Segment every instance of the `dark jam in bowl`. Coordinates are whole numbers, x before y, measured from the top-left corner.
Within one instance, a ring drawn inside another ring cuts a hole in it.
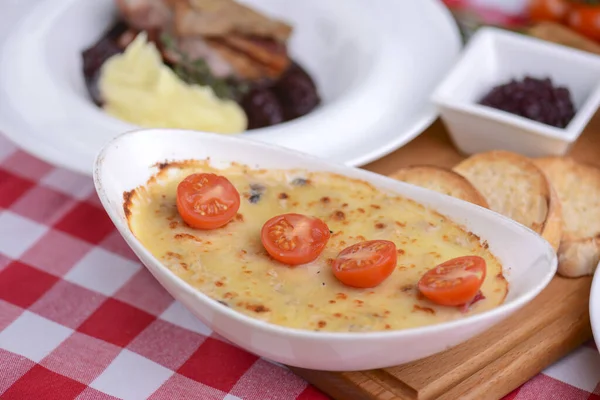
[[[513,80],[509,82],[495,87],[480,100],[480,104],[501,110],[558,128],[565,128],[575,115],[575,110],[569,89],[554,86],[550,78],[540,79],[527,76],[522,80]]]

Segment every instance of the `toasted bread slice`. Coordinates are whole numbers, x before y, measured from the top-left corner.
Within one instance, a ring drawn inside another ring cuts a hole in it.
[[[389,176],[395,179],[439,192],[454,197],[488,208],[488,203],[480,192],[466,179],[462,176],[450,170],[438,167],[425,165],[419,165],[402,168]]]
[[[460,174],[470,181],[483,195],[487,200],[490,209],[506,216],[530,228],[546,239],[554,249],[558,250],[562,234],[562,212],[560,202],[554,190],[545,175],[532,161],[525,157],[517,154],[505,151],[492,151],[471,156],[454,167],[454,171]]]
[[[600,169],[590,166],[578,163],[570,158],[556,157],[534,159],[535,164],[543,170],[555,188],[562,205],[563,215],[563,235],[559,251],[559,266],[558,271],[562,276],[575,277],[593,274],[600,259]]]

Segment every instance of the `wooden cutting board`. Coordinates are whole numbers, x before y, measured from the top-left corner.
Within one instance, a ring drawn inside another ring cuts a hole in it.
[[[480,335],[454,348],[418,361],[385,369],[355,372],[328,372],[291,368],[295,372],[337,400],[419,400],[440,399],[489,400],[501,398],[592,337],[588,311],[588,301],[591,283],[591,278],[568,279],[557,276],[537,298],[510,318]],[[431,164],[450,168],[465,157],[459,154],[451,143],[441,122],[437,121],[426,132],[398,151],[365,167],[370,170],[383,174],[390,174],[400,167],[417,164]],[[574,147],[570,155],[580,161],[600,166],[600,119],[597,114]]]

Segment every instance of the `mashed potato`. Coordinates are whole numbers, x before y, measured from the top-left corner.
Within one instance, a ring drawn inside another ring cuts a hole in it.
[[[155,45],[148,42],[146,33],[140,33],[122,54],[115,55],[106,61],[101,70],[99,85],[106,112],[115,117],[143,127],[152,127],[188,129],[227,134],[244,132],[247,126],[247,118],[242,108],[235,102],[218,98],[210,87],[188,84],[180,79],[170,68],[163,64],[161,56]]]

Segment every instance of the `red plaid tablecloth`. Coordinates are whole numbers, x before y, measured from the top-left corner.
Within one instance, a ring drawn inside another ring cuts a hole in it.
[[[62,169],[57,169],[17,149],[0,134],[0,399],[68,400],[135,399],[269,400],[280,399],[316,400],[328,398],[285,368],[255,356],[229,344],[196,319],[164,290],[138,261],[114,228],[97,199],[91,179]],[[508,396],[507,399],[600,399],[600,357],[594,345],[588,343]]]

